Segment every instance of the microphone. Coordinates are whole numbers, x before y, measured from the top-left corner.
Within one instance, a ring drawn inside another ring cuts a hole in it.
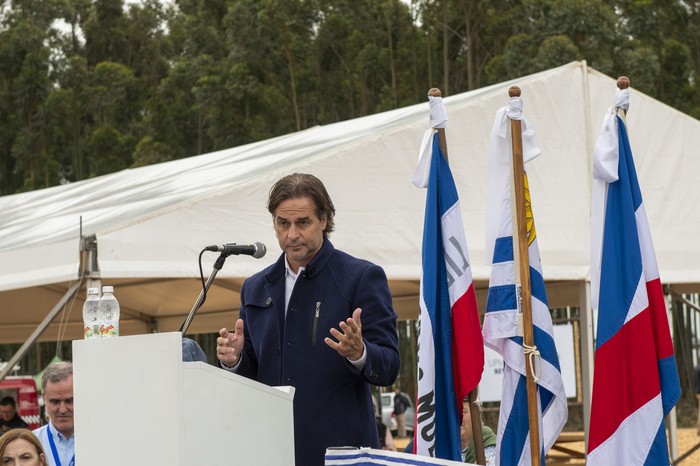
[[[265,245],[259,242],[249,245],[241,245],[234,243],[229,243],[222,245],[211,245],[206,247],[205,250],[210,251],[222,252],[225,256],[232,255],[249,255],[255,258],[262,258],[266,253],[266,249]]]

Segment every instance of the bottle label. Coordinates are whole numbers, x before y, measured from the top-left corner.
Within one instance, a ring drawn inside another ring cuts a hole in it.
[[[115,337],[119,335],[119,325],[118,321],[106,321],[100,325],[99,332],[99,336],[103,338],[106,337]]]
[[[99,334],[96,334],[91,324],[86,324],[84,328],[84,338],[86,339],[90,339],[99,337]]]

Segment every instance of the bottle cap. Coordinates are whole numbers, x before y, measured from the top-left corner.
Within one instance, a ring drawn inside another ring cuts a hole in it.
[[[88,288],[87,293],[89,295],[99,295],[100,290],[98,289],[100,288]]]
[[[113,293],[114,289],[113,290],[113,286],[103,286],[102,289],[103,293]]]

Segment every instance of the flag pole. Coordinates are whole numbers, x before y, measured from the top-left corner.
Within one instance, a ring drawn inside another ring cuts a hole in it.
[[[630,84],[630,79],[626,76],[623,75],[618,77],[617,82],[617,87],[622,90],[625,89],[629,88]]]
[[[442,128],[435,128],[438,133],[439,144],[442,152],[446,160],[449,162],[448,154],[447,149],[445,129],[441,127]],[[440,89],[436,88],[431,88],[428,92],[428,97],[441,97],[441,93]]]
[[[478,401],[478,384],[468,395],[467,399],[470,409],[470,418],[472,426],[472,432],[474,443],[476,459],[476,463],[480,465],[486,465],[486,461],[484,447],[482,425],[481,412],[480,405]]]
[[[526,379],[530,443],[531,466],[540,466],[540,440],[536,377],[533,365],[535,357],[530,357],[534,351],[534,338],[531,299],[531,290],[529,264],[529,249],[525,193],[525,176],[523,156],[522,131],[521,120],[510,119],[513,162],[513,182],[515,197],[515,206],[518,244],[517,248],[521,286],[521,304],[523,324],[523,345],[525,349]],[[513,85],[508,92],[511,98],[520,97],[522,89]]]
[[[483,433],[481,427],[481,411],[477,400],[478,396],[478,385],[467,396],[468,402],[470,409],[470,416],[472,427],[472,432],[475,450],[477,464],[482,465],[486,465],[486,461],[485,456],[483,440]],[[437,131],[440,148],[446,160],[449,163],[446,140],[445,128],[435,128]],[[441,97],[441,91],[437,88],[431,88],[428,92],[428,96],[433,97]]]
[[[623,75],[624,76],[619,76],[616,82],[617,87],[621,90],[628,89],[631,83],[629,78],[628,77]],[[620,115],[623,119],[624,120],[626,116],[626,112],[627,111],[622,108],[618,108],[617,110],[618,116],[621,112],[623,114],[621,115]]]

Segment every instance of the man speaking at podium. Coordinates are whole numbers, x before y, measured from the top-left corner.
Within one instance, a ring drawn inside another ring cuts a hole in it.
[[[351,256],[334,248],[328,238],[334,227],[335,208],[322,182],[310,174],[294,174],[281,178],[270,190],[268,204],[277,238],[283,253],[276,263],[247,279],[242,287],[240,315],[232,332],[222,328],[217,342],[217,356],[223,368],[272,386],[290,385],[295,387],[294,407],[295,457],[297,466],[323,465],[326,448],[335,446],[380,447],[369,384],[385,386],[393,384],[399,372],[396,318],[385,273],[379,266]]]

